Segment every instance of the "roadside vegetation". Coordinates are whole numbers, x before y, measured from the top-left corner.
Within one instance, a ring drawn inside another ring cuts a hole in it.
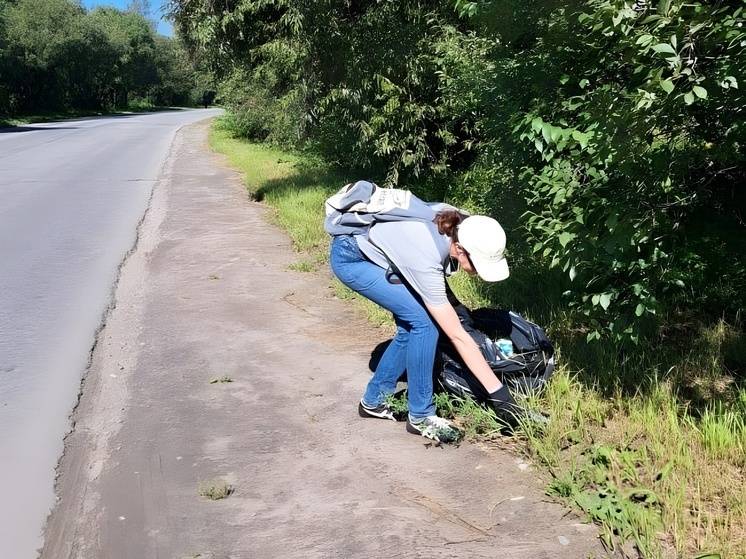
[[[121,10],[111,7],[99,7],[88,11],[75,0],[0,0],[0,125],[10,126],[74,116],[85,116],[118,111],[143,111],[172,106],[190,106],[212,100],[210,76],[194,66],[180,40],[157,35],[146,0],[132,1],[128,10]]]
[[[173,0],[173,15],[188,48],[212,71],[229,112],[212,136],[213,145],[247,173],[248,190],[277,209],[277,222],[286,227],[302,255],[297,270],[321,268],[328,242],[321,228],[322,200],[346,182],[360,178],[413,190],[419,196],[494,215],[508,231],[511,279],[491,287],[454,277],[454,291],[470,306],[492,305],[514,309],[546,327],[559,352],[561,367],[545,394],[528,402],[552,414],[551,426],[539,432],[526,427],[518,439],[551,476],[547,491],[583,510],[601,526],[607,544],[644,557],[746,557],[746,336],[743,320],[746,285],[744,118],[743,74],[746,67],[746,32],[743,2],[586,0],[416,1],[355,3],[247,0],[219,12],[211,2]],[[441,412],[456,415],[471,435],[500,441],[493,418],[471,403],[439,398]],[[378,323],[386,316],[371,310]]]

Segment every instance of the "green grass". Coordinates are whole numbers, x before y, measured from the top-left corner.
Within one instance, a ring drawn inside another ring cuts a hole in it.
[[[312,272],[317,270],[318,268],[315,263],[307,260],[300,260],[300,261],[293,263],[288,266],[288,269],[295,271],[302,272]]]
[[[528,250],[511,247],[511,280],[489,287],[458,274],[449,281],[460,299],[470,307],[497,306],[514,308],[543,325],[551,325],[549,336],[556,342],[561,366],[542,396],[527,398],[526,405],[549,413],[553,421],[540,431],[527,424],[513,439],[502,438],[495,414],[471,402],[438,395],[435,399],[441,414],[455,418],[469,438],[506,444],[530,456],[550,474],[546,493],[581,510],[600,527],[602,538],[609,548],[634,545],[645,558],[693,558],[716,552],[723,559],[746,558],[746,391],[738,388],[737,377],[746,362],[746,348],[741,328],[723,323],[692,325],[687,333],[667,332],[665,344],[622,349],[584,342],[585,332],[575,326],[571,314],[562,301],[565,278],[538,270]],[[276,222],[287,230],[301,259],[295,270],[325,269],[328,238],[322,228],[323,200],[349,180],[312,158],[236,139],[217,125],[211,135],[211,145],[244,174],[248,192],[273,208]],[[338,298],[354,301],[373,323],[392,329],[390,315],[333,280]]]

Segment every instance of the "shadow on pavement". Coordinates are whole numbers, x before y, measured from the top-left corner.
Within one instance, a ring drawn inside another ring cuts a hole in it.
[[[73,114],[67,115],[63,114],[57,115],[41,115],[38,117],[31,117],[31,120],[26,124],[15,126],[8,124],[9,120],[4,120],[0,117],[0,133],[37,131],[42,130],[71,129],[75,129],[78,127],[70,127],[62,126],[37,128],[35,125],[69,121],[79,121],[112,118],[123,119],[143,115],[166,112],[178,112],[192,110],[192,108],[176,107],[159,107],[152,110],[143,111],[100,114],[77,115]]]
[[[17,126],[15,127],[0,127],[0,134],[5,133],[27,132],[38,131],[60,130],[71,129],[78,129],[78,127],[68,127],[64,126],[50,127],[44,127],[22,126]]]

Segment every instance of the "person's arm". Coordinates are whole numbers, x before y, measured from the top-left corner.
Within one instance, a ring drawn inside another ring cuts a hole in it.
[[[488,392],[486,403],[494,410],[498,418],[510,426],[516,426],[524,414],[523,410],[517,405],[508,387],[500,382],[484,358],[475,341],[464,329],[455,311],[451,305],[447,303],[442,305],[426,305],[427,310],[450,340],[467,366]]]
[[[467,366],[484,387],[490,395],[501,388],[502,384],[484,358],[476,343],[463,327],[454,309],[449,303],[437,306],[426,304],[426,308],[441,329],[449,339]]]

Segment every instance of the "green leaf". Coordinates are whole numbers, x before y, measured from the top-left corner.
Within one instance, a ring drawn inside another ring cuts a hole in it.
[[[636,44],[641,45],[646,45],[650,43],[653,39],[653,36],[649,34],[643,34],[636,40]]]
[[[692,35],[701,29],[707,24],[703,22],[695,25],[690,28],[689,31],[690,36]]]
[[[671,45],[667,43],[660,43],[653,46],[652,49],[657,53],[664,53],[673,55],[677,54],[675,49]]]
[[[580,80],[579,85],[580,88],[584,88],[589,84],[589,80],[585,79],[581,79],[583,80]]]
[[[571,281],[575,281],[574,280],[577,276],[577,272],[575,267],[573,266],[572,266],[569,271],[569,276]]]
[[[552,127],[551,124],[547,123],[543,123],[541,127],[541,133],[544,139],[547,143],[550,143],[551,137],[551,131]]]
[[[559,235],[559,241],[562,247],[565,248],[568,243],[573,239],[575,235],[571,233],[565,232],[564,232]]]
[[[555,194],[553,201],[553,205],[556,205],[565,200],[567,191],[565,188],[559,188]]]
[[[691,105],[694,101],[694,95],[691,93],[693,92],[689,92],[684,95],[684,100],[687,105]]]
[[[702,99],[706,99],[708,94],[707,90],[704,88],[700,86],[694,86],[692,90],[696,96]]]
[[[669,94],[673,91],[675,86],[673,82],[667,79],[660,81],[660,87],[668,94]]]
[[[544,147],[543,143],[540,139],[536,138],[538,139],[534,140],[534,144],[536,148],[539,152],[543,152]]]
[[[639,317],[643,314],[645,310],[645,306],[642,304],[638,304],[635,310],[635,315]]]
[[[600,295],[599,302],[601,306],[604,310],[607,310],[610,304],[611,300],[611,295],[608,293],[604,293]]]
[[[572,130],[572,136],[581,146],[581,148],[585,149],[588,143],[589,135],[578,130]]]
[[[563,129],[559,127],[551,126],[549,131],[550,133],[550,137],[551,141],[556,143],[557,141],[563,137]]]

